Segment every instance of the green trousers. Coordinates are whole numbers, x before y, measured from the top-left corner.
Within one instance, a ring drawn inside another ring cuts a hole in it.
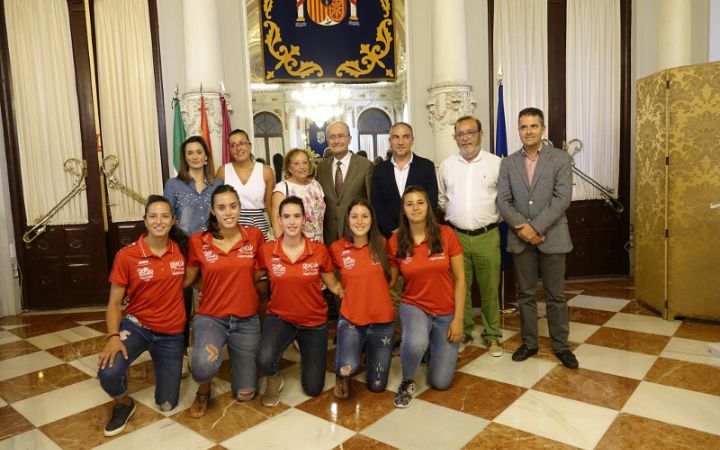
[[[483,326],[482,339],[487,340],[502,338],[499,328],[500,318],[500,309],[498,297],[501,269],[500,242],[499,230],[496,228],[477,236],[472,236],[456,231],[455,232],[464,250],[464,265],[467,287],[465,303],[463,326],[465,334],[470,335],[475,326],[472,316],[472,308],[471,287],[475,278],[479,284],[479,291],[481,295],[481,307]]]

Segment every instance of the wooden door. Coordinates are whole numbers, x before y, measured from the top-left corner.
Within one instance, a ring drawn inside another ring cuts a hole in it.
[[[101,176],[100,163],[102,157],[97,151],[90,68],[84,2],[80,0],[67,0],[72,41],[82,145],[82,156],[87,165],[86,185],[88,217],[88,224],[48,226],[46,231],[29,244],[23,243],[22,235],[33,226],[26,223],[18,147],[10,85],[11,70],[8,52],[4,2],[0,0],[0,96],[0,103],[5,131],[5,139],[17,257],[22,280],[23,309],[52,309],[103,304],[107,303],[109,287],[108,277],[115,251],[136,239],[143,229],[142,222],[112,223]],[[154,1],[149,1],[156,79],[156,96],[162,100],[162,90],[159,83],[159,48],[157,34],[157,11]],[[164,131],[164,112],[161,100],[158,104],[160,135],[159,150],[162,156],[163,177],[167,178]],[[48,143],[48,151],[52,151],[52,143]],[[61,199],[64,193],[57,193],[57,198]]]

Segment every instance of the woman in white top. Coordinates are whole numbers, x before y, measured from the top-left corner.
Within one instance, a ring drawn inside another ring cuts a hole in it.
[[[267,239],[270,226],[265,213],[270,210],[272,189],[274,185],[274,176],[272,170],[269,166],[255,161],[251,152],[252,146],[246,131],[239,129],[235,129],[229,134],[228,141],[234,162],[222,165],[218,170],[216,176],[224,180],[225,184],[233,186],[239,196],[241,208],[239,223],[246,226],[254,226],[260,229]]]
[[[279,222],[279,206],[282,200],[290,196],[296,196],[302,199],[305,212],[306,219],[303,231],[308,238],[313,241],[323,242],[323,223],[326,206],[322,187],[313,177],[315,173],[315,165],[311,154],[308,150],[296,148],[291,150],[285,155],[283,163],[283,180],[276,184],[272,194],[272,217],[274,236],[279,237],[282,232]]]

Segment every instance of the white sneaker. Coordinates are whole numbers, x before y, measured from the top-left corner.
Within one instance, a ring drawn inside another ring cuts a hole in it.
[[[498,339],[484,341],[490,355],[494,357],[498,357],[503,356],[504,350],[502,345]]]
[[[190,372],[190,360],[189,356],[185,355],[183,356],[182,365],[182,369],[181,376],[182,378],[186,378],[189,376]]]

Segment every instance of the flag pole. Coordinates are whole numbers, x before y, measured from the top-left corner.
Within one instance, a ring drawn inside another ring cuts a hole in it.
[[[497,127],[502,119],[503,126],[502,127],[504,136],[506,136],[504,110],[504,100],[502,99],[503,73],[501,65],[499,64],[497,76],[498,96],[498,116],[496,125]],[[508,308],[506,304],[506,276],[505,271],[508,267],[503,267],[504,262],[501,266],[501,290],[500,294],[501,300],[501,312],[504,314],[512,314],[516,312],[516,308],[512,307]],[[507,156],[507,144],[506,137],[503,137],[504,147],[503,154],[500,156]],[[500,115],[501,107],[503,112],[503,116],[501,119]],[[502,253],[501,253],[501,260],[506,260]],[[496,139],[499,139],[498,133],[496,133]],[[496,154],[499,152],[496,146]],[[505,252],[503,248],[500,252]]]

